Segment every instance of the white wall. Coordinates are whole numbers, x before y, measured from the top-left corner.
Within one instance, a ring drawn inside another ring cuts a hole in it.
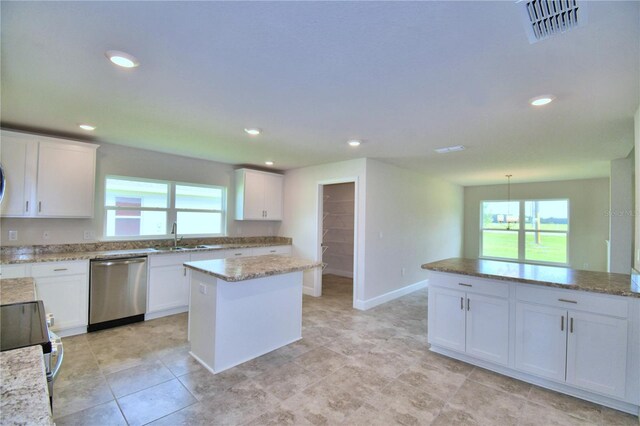
[[[293,238],[293,254],[297,256],[317,261],[321,260],[320,238],[318,224],[320,214],[319,185],[323,184],[336,183],[355,180],[356,215],[358,219],[357,238],[354,256],[357,267],[354,278],[357,298],[363,297],[362,289],[364,284],[364,262],[365,248],[364,241],[366,182],[366,159],[361,159],[352,160],[290,170],[285,173],[284,186],[284,216],[279,235]],[[306,294],[318,295],[319,287],[321,280],[321,270],[318,268],[304,273],[304,290]]]
[[[634,250],[635,254],[634,259],[634,266],[636,270],[640,270],[640,174],[636,168],[635,173],[635,239]],[[634,115],[635,139],[635,167],[640,169],[640,106]]]
[[[355,260],[357,265],[354,278],[356,295],[355,306],[365,308],[386,295],[409,285],[421,282],[427,278],[427,272],[419,268],[421,264],[438,259],[461,256],[463,192],[461,187],[372,159],[360,159],[287,171],[285,175],[285,214],[280,233],[293,238],[294,254],[309,259],[320,260],[320,236],[318,232],[319,208],[318,185],[356,179],[356,216],[358,220]],[[320,278],[319,270],[305,274],[305,293],[316,295]],[[400,274],[405,267],[405,275]]]
[[[53,244],[89,242],[83,239],[85,230],[94,230],[97,241],[103,238],[103,206],[105,179],[105,175],[118,175],[227,186],[228,213],[227,218],[227,236],[252,236],[277,235],[281,222],[246,222],[234,220],[235,204],[234,174],[232,165],[109,144],[101,144],[97,154],[96,191],[95,213],[93,219],[30,219],[4,218],[0,220],[2,246],[14,245]],[[8,237],[8,230],[18,230],[18,240],[9,242]],[[50,237],[47,241],[41,237],[44,231],[50,231]]]
[[[606,272],[607,262],[606,241],[609,237],[609,178],[549,182],[511,184],[511,199],[543,199],[564,198],[569,199],[570,208],[569,264],[572,268]],[[465,213],[464,238],[464,258],[478,258],[479,251],[480,201],[485,200],[507,200],[507,185],[490,185],[484,186],[465,187],[464,209]]]
[[[633,160],[632,153],[629,157],[611,161],[610,176],[610,215],[609,219],[610,227],[610,256],[609,272],[629,274],[633,262],[633,217],[632,213],[634,208],[633,179]]]
[[[368,158],[366,170],[367,181],[365,245],[366,243],[365,300],[370,300],[406,286],[426,280],[428,276],[427,271],[421,269],[421,265],[428,262],[453,257],[460,257],[462,252],[463,206],[463,191],[462,187],[437,179],[430,178],[414,171],[404,169]],[[404,277],[402,273],[403,267],[405,271]]]

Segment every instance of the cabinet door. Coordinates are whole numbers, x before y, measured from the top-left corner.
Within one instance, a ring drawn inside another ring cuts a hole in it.
[[[265,220],[282,220],[283,200],[283,177],[276,175],[268,175],[263,175],[264,181],[264,200]]]
[[[533,374],[542,377],[561,381],[565,380],[566,345],[567,333],[567,311],[562,309],[526,303],[518,302],[516,305],[515,368],[521,371]]]
[[[149,267],[148,313],[156,312],[174,308],[187,306],[189,302],[189,293],[187,269],[183,265],[183,263],[189,261],[189,255],[179,255],[174,258],[175,262],[156,266]]]
[[[95,149],[71,144],[41,141],[39,146],[38,163],[37,198],[37,215],[44,217],[92,217],[94,204],[95,168]]]
[[[244,188],[244,210],[243,219],[263,220],[264,204],[264,174],[260,173],[253,173],[249,171],[245,171]]]
[[[465,350],[465,312],[464,307],[465,293],[463,292],[435,287],[429,287],[428,308],[428,339],[429,343],[462,352]]]
[[[27,264],[18,264],[16,265],[0,265],[0,278],[5,279],[17,278],[28,277],[29,275],[27,271]]]
[[[509,305],[508,300],[500,298],[467,293],[466,310],[466,353],[475,357],[503,365],[508,365],[509,333]]]
[[[624,397],[626,384],[625,377],[627,362],[627,320],[594,314],[569,311],[569,330],[567,348],[567,382],[585,389],[606,395],[620,397]]]
[[[47,313],[53,314],[55,322],[51,330],[56,331],[76,327],[87,326],[88,322],[88,275],[83,274],[81,275],[67,275],[52,277],[41,277],[35,278],[38,297],[42,299]]]
[[[11,132],[2,132],[2,138],[0,148],[0,160],[2,164],[6,180],[5,194],[0,207],[0,214],[5,217],[19,217],[32,215],[34,211],[34,203],[33,194],[35,187],[37,152],[37,141],[29,139],[28,135],[17,135]]]

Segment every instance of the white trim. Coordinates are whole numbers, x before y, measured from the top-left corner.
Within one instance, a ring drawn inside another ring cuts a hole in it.
[[[343,277],[352,278],[353,278],[353,271],[348,271],[335,269],[333,268],[328,267],[324,269],[323,274],[323,275],[327,274],[331,274]]]
[[[189,305],[179,307],[150,313],[145,313],[145,321],[156,319],[162,317],[168,316],[181,313],[188,312]]]
[[[306,295],[314,297],[318,297],[320,295],[316,295],[313,287],[309,287],[303,286],[303,294]]]
[[[361,310],[367,310],[379,305],[403,296],[421,289],[428,287],[429,279],[421,281],[406,286],[399,289],[393,290],[384,294],[365,301],[360,300],[354,301],[354,308]]]
[[[86,334],[87,332],[87,326],[82,326],[78,327],[74,327],[61,330],[52,330],[60,337],[67,337],[82,334]]]

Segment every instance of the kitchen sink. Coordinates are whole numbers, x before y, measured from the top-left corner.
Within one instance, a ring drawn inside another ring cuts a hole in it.
[[[153,247],[154,250],[161,251],[177,251],[186,250],[190,248],[191,247],[177,246],[178,247],[170,246],[156,246],[158,247]]]

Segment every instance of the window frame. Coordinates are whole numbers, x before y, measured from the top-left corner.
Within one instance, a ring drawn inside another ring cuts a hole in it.
[[[227,226],[227,187],[219,185],[214,185],[179,181],[175,181],[152,179],[118,175],[105,175],[104,179],[102,208],[104,212],[103,217],[103,238],[106,240],[138,240],[165,239],[173,237],[170,231],[173,223],[177,221],[177,216],[178,212],[189,212],[220,213],[220,233],[181,234],[178,227],[178,235],[190,238],[202,238],[226,236]],[[165,184],[168,186],[167,197],[167,207],[136,207],[114,206],[107,206],[107,179],[117,179],[141,182],[147,182],[161,184]],[[110,210],[155,211],[166,213],[165,234],[126,236],[107,236],[107,230],[108,222],[107,215]],[[176,185],[218,189],[222,191],[221,210],[203,209],[194,209],[176,208]]]
[[[515,200],[493,199],[480,200],[479,209],[479,252],[478,256],[480,259],[504,261],[532,264],[552,266],[571,267],[570,257],[571,213],[570,199],[566,198],[524,198]],[[549,233],[566,234],[566,262],[554,262],[535,260],[529,260],[525,258],[526,254],[526,238],[527,232],[536,232],[531,229],[526,229],[525,220],[526,215],[525,206],[527,202],[541,202],[544,201],[566,201],[567,205],[567,231],[551,230],[537,231],[540,232]],[[518,202],[519,208],[518,230],[511,230],[488,228],[484,228],[483,223],[483,203],[494,202],[509,202]],[[496,230],[517,233],[518,249],[518,258],[508,258],[483,255],[484,231]]]

